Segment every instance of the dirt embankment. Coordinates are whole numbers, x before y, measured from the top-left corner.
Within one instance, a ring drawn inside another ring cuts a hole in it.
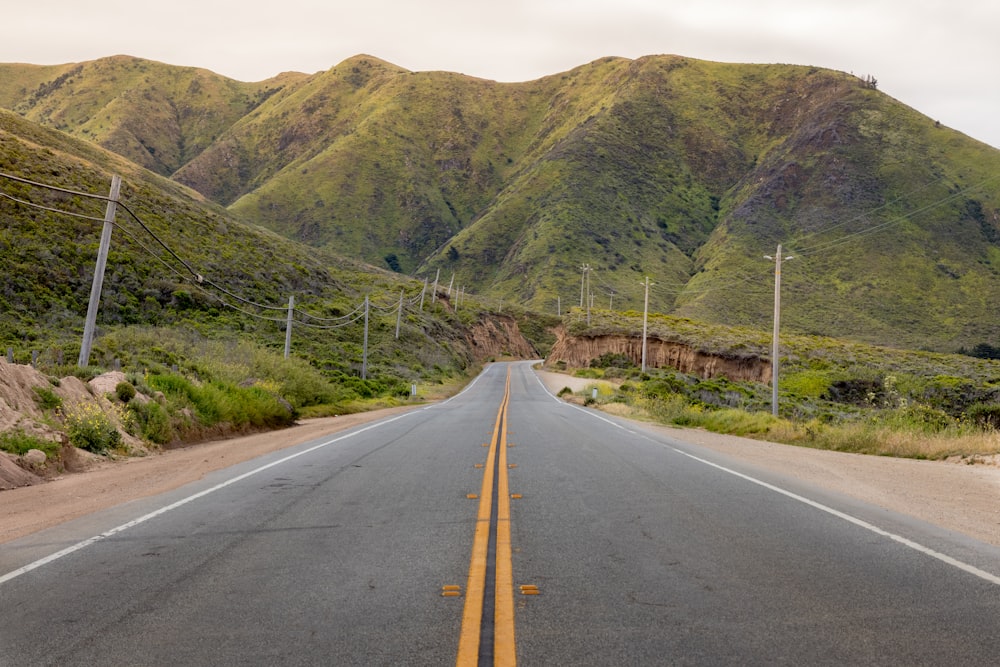
[[[681,372],[706,378],[723,377],[736,381],[767,383],[771,380],[771,361],[755,356],[744,357],[713,355],[696,349],[686,344],[666,341],[647,336],[647,368],[671,367]],[[606,354],[623,354],[639,366],[642,358],[642,338],[619,335],[581,336],[571,336],[561,329],[557,331],[557,340],[546,360],[546,365],[563,360],[569,367],[587,367],[591,360]]]
[[[532,345],[522,334],[515,319],[511,317],[497,314],[493,314],[476,322],[469,327],[469,332],[467,339],[475,358],[480,361],[492,358],[511,357],[522,359],[530,359],[537,358],[538,354]]]
[[[106,395],[113,392],[118,383],[126,380],[122,372],[109,372],[85,382],[75,377],[65,377],[54,381],[31,366],[12,364],[0,357],[0,432],[5,433],[19,431],[31,436],[61,444],[59,460],[47,460],[37,451],[40,460],[35,461],[32,456],[14,456],[0,451],[0,490],[36,484],[56,474],[87,469],[97,457],[69,445],[59,425],[59,413],[67,414],[83,403],[96,403],[114,420],[115,414]],[[124,443],[134,451],[145,452],[145,447],[141,441],[119,429]],[[149,400],[140,396],[137,400]]]

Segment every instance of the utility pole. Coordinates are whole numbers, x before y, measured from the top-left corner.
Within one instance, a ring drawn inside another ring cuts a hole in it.
[[[590,270],[589,264],[583,264],[580,268],[582,272],[581,279],[580,304],[580,309],[584,308],[584,303],[585,287],[586,279],[587,275]]]
[[[290,295],[288,305],[286,324],[285,341],[284,358],[286,359],[290,357],[291,340],[294,305],[294,295]]]
[[[453,271],[447,292],[448,297],[450,298],[452,294],[452,291],[455,275]]]
[[[648,276],[646,276],[644,282],[645,289],[643,322],[641,356],[641,372],[646,373],[647,352],[648,310],[648,302],[650,282]]]
[[[400,294],[396,325],[395,334],[395,339],[399,340],[400,327],[402,310],[403,306],[403,297],[405,291],[401,290]]]
[[[432,304],[436,303],[436,298],[437,292],[438,282],[440,275],[440,268],[438,268],[436,274],[432,290]]]
[[[780,294],[782,254],[782,248],[779,243],[774,257],[765,255],[766,259],[773,260],[775,265],[774,308],[772,344],[772,415],[777,417],[779,412],[779,401],[778,397],[779,389],[779,341],[780,319]],[[790,261],[793,256],[783,258]]]
[[[363,354],[361,374],[362,380],[367,380],[367,360],[368,340],[369,318],[369,298],[366,294],[364,305],[364,325],[363,348]]]
[[[557,296],[557,316],[561,317],[561,296]]]
[[[428,282],[428,280],[425,276],[425,279],[422,290],[421,294],[420,305],[420,311],[423,312],[424,300]]]
[[[609,310],[613,310],[613,302],[615,294],[615,293],[614,289],[610,291]]]
[[[88,366],[94,335],[108,253],[121,183],[121,177],[115,173],[112,179],[100,243],[99,250],[85,324],[84,332],[77,366],[84,367]]]

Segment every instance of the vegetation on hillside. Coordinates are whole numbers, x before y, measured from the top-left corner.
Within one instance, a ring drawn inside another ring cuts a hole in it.
[[[639,309],[644,276],[652,277],[651,308],[709,322],[764,327],[770,317],[770,264],[761,257],[780,245],[796,258],[787,268],[784,322],[790,330],[896,346],[948,351],[995,343],[1000,327],[993,316],[1000,304],[1000,153],[904,106],[855,76],[814,67],[719,64],[675,56],[601,59],[567,72],[524,83],[497,83],[444,72],[411,72],[365,55],[312,75],[289,74],[256,84],[235,82],[205,71],[122,57],[64,66],[0,65],[0,106],[99,143],[193,188],[242,218],[291,238],[399,273],[432,278],[438,271],[468,291],[553,314],[578,300],[582,266],[589,266],[594,301]]]
[[[928,458],[1000,454],[1000,362],[963,355],[893,349],[816,336],[782,335],[779,380],[779,417],[771,416],[771,385],[718,379],[705,379],[666,369],[650,369],[641,374],[634,361],[622,355],[608,355],[591,360],[588,368],[575,371],[581,376],[614,380],[621,384],[615,390],[603,389],[594,400],[587,392],[582,395],[589,404],[627,407],[631,416],[646,416],[662,422],[813,447],[872,454]],[[770,358],[770,332],[751,328],[701,324],[685,318],[657,315],[649,318],[649,336],[688,345],[706,353],[727,356]],[[568,333],[580,336],[619,335],[640,336],[642,313],[614,314],[604,311],[592,312],[589,326],[583,313],[576,310],[565,319]]]
[[[393,400],[409,394],[411,384],[445,384],[467,375],[479,362],[468,340],[469,328],[492,315],[488,306],[469,294],[459,307],[442,292],[437,299],[418,281],[307,247],[262,229],[243,224],[230,213],[177,184],[142,169],[115,155],[0,111],[0,193],[0,271],[5,281],[0,293],[0,343],[19,362],[65,371],[78,357],[106,202],[83,194],[106,195],[113,172],[123,176],[90,363],[101,368],[117,367],[134,376],[178,377],[165,383],[206,382],[221,396],[240,391],[239,384],[261,382],[290,406],[289,415],[339,413],[362,408],[362,402]],[[195,428],[172,429],[187,438],[219,422],[234,422],[223,408],[221,418],[199,419]],[[295,297],[290,359],[282,361],[289,297]],[[272,423],[267,410],[247,422],[250,428]],[[175,390],[185,401],[196,401],[194,389]],[[365,345],[365,302],[368,306],[367,349]],[[531,333],[531,315],[519,314]],[[148,379],[148,388],[171,394]]]

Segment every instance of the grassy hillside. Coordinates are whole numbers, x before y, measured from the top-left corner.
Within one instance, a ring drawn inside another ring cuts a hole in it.
[[[225,130],[275,92],[304,75],[290,73],[259,83],[238,82],[202,69],[174,66],[127,56],[116,56],[89,62],[50,66],[0,65],[0,107],[8,108],[29,119],[94,142],[162,175],[169,175],[208,148]]]
[[[106,195],[113,172],[122,175],[123,182],[102,295],[93,363],[108,367],[117,359],[130,371],[178,365],[197,375],[204,361],[189,356],[207,348],[197,341],[222,341],[280,353],[284,345],[286,308],[290,295],[296,300],[291,351],[316,376],[312,379],[360,396],[408,390],[410,381],[438,381],[461,374],[478,361],[469,341],[469,329],[491,314],[473,298],[465,300],[459,313],[446,300],[418,307],[423,283],[301,245],[268,231],[243,224],[225,210],[180,185],[138,167],[112,153],[25,120],[12,113],[0,112],[0,172],[72,191],[65,193],[0,176],[0,275],[1,345],[14,349],[16,360],[24,363],[37,351],[45,364],[76,362],[106,204],[71,192]],[[367,382],[358,383],[363,360],[363,301],[370,298]],[[401,292],[404,300],[398,339],[395,334]],[[323,400],[325,389],[308,400]]]
[[[474,294],[551,312],[580,302],[581,265],[589,265],[594,304],[636,309],[642,307],[642,280],[651,276],[651,309],[718,323],[765,326],[772,316],[773,264],[762,258],[780,243],[793,259],[784,272],[783,320],[790,331],[852,338],[885,345],[953,350],[1000,339],[996,294],[1000,294],[1000,152],[949,129],[879,92],[857,76],[813,67],[720,64],[679,57],[607,58],[529,83],[504,84],[443,72],[412,73],[369,56],[357,56],[317,75],[288,75],[257,84],[236,83],[203,71],[121,57],[57,68],[0,65],[0,105],[101,143],[194,189],[240,218],[301,242],[404,274],[433,277],[437,271]]]

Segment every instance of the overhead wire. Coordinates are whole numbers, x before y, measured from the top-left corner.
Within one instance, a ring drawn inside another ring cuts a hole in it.
[[[104,218],[86,215],[56,208],[33,203],[10,195],[5,193],[0,193],[0,197],[10,200],[18,204],[38,209],[74,217],[92,221],[103,222]]]
[[[0,177],[32,186],[66,194],[114,203],[125,211],[138,225],[191,274],[190,278],[164,260],[161,256],[154,252],[122,225],[114,221],[110,223],[118,229],[149,255],[157,260],[180,279],[187,281],[194,279],[191,284],[201,292],[214,299],[224,306],[254,318],[274,322],[285,322],[287,318],[266,317],[229,303],[217,295],[205,289],[203,285],[208,285],[238,302],[261,309],[287,312],[287,306],[275,306],[258,303],[234,293],[214,281],[207,279],[157,235],[121,198],[114,200],[109,197],[60,187],[0,172]],[[18,204],[50,212],[96,222],[104,222],[105,218],[85,215],[66,210],[34,203],[0,192],[0,197],[13,201]],[[300,308],[293,308],[293,312],[320,321],[341,321],[349,318],[357,313],[364,307],[362,303],[345,316],[334,318],[325,318],[313,315]],[[316,328],[335,328],[352,324],[360,319],[359,315],[345,324],[324,327],[303,321],[298,323]]]
[[[807,256],[819,253],[842,245],[862,236],[874,233],[920,214],[934,209],[949,203],[972,192],[980,189],[992,182],[1000,179],[1000,173],[974,185],[960,190],[946,197],[937,200],[905,214],[897,216],[877,225],[852,233],[830,241],[803,248],[796,246],[790,245],[799,256]],[[881,210],[884,206],[875,209],[875,211]],[[860,219],[860,216],[854,220]]]
[[[73,190],[39,182],[34,181],[2,172],[0,172],[0,177],[41,188],[77,196],[110,202],[111,198],[105,195],[101,195]]]

